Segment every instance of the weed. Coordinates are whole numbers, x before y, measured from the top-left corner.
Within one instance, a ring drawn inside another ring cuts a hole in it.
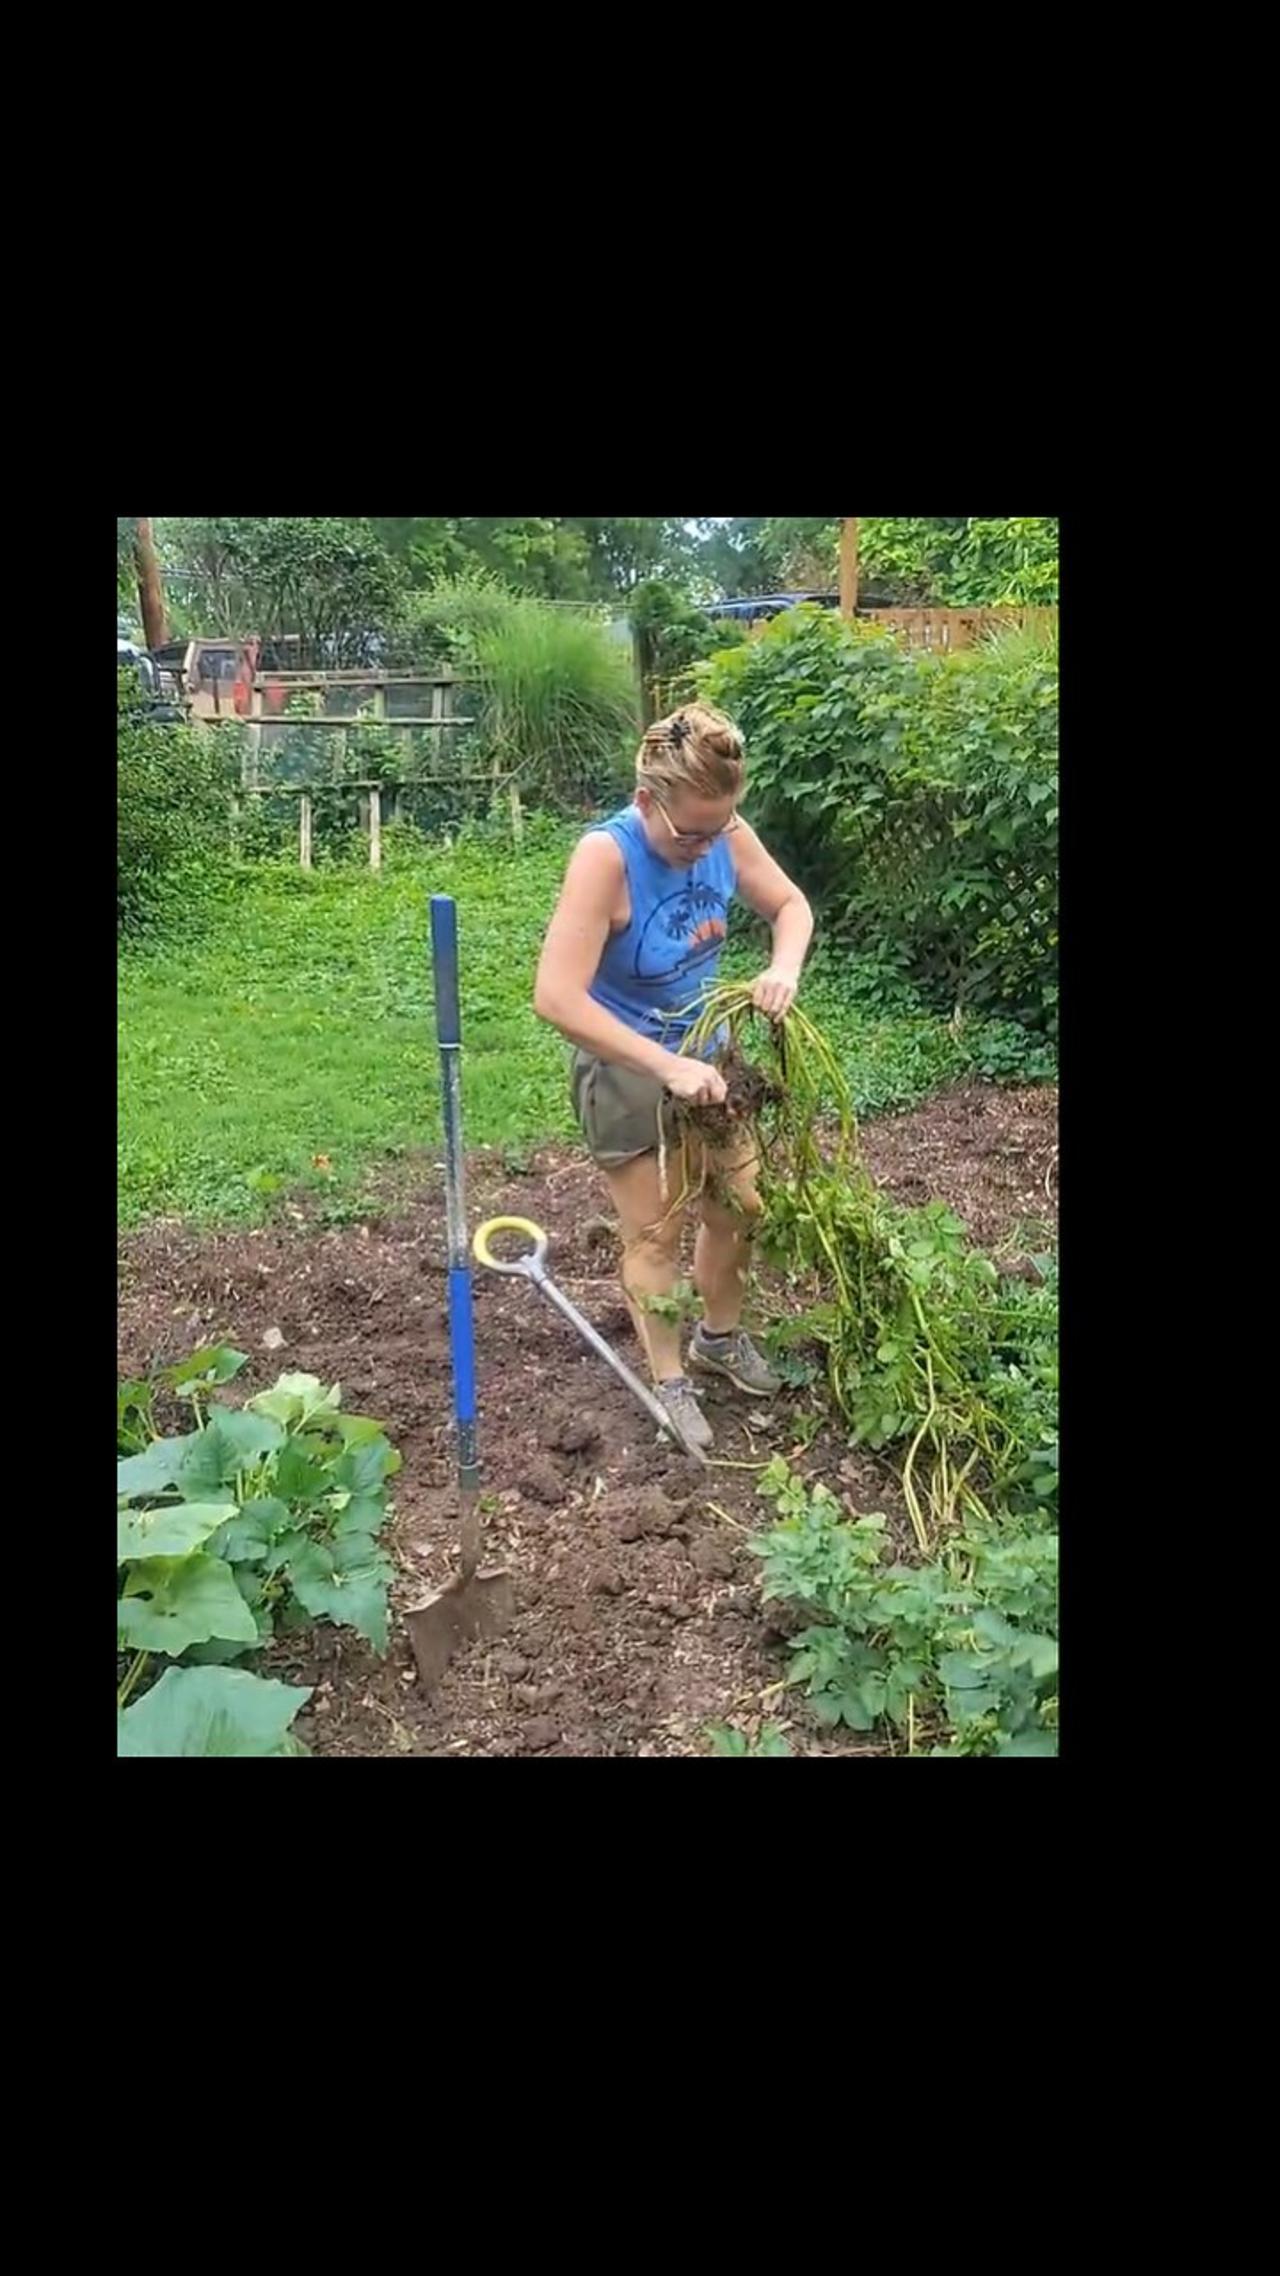
[[[774,1502],[781,1521],[749,1544],[763,1563],[763,1596],[804,1605],[815,1617],[791,1642],[790,1683],[803,1687],[818,1721],[865,1732],[887,1723],[908,1753],[1024,1755],[1057,1753],[1057,1533],[1007,1522],[999,1528],[972,1526],[950,1540],[942,1557],[916,1566],[888,1560],[883,1516],[851,1518],[827,1487],[806,1485],[777,1457],[762,1476],[759,1491]]]
[[[762,1756],[777,1757],[790,1756],[792,1751],[781,1726],[773,1722],[766,1722],[754,1733],[732,1724],[713,1724],[706,1727],[705,1733],[713,1755],[727,1757]]]

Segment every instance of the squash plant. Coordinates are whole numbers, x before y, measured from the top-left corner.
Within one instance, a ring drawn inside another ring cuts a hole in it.
[[[231,1682],[229,1664],[263,1647],[277,1631],[321,1618],[356,1629],[383,1655],[388,1643],[387,1594],[394,1567],[378,1541],[388,1513],[385,1487],[401,1462],[377,1421],[341,1412],[341,1389],[304,1374],[286,1374],[239,1410],[206,1402],[245,1365],[245,1354],[211,1346],[148,1383],[128,1383],[118,1392],[118,1447],[129,1448],[117,1465],[118,1648],[125,1661],[118,1690],[121,1752],[299,1752],[286,1727],[308,1693],[276,1684],[255,1692],[256,1677]],[[195,1428],[167,1438],[154,1433],[154,1395],[161,1385],[191,1404]],[[158,1654],[181,1663],[140,1699]]]

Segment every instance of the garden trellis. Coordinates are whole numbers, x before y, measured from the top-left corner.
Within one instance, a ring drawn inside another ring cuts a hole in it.
[[[254,681],[241,770],[241,792],[246,800],[297,797],[300,866],[311,868],[315,804],[318,794],[354,796],[369,837],[370,867],[381,867],[383,822],[414,807],[416,792],[446,790],[457,794],[460,804],[506,792],[517,838],[521,819],[516,767],[503,771],[472,756],[472,731],[478,723],[470,687],[458,675],[363,670],[259,672]],[[351,765],[353,738],[358,738],[355,765]]]

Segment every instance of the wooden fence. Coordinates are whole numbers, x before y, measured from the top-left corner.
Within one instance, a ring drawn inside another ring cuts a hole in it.
[[[1056,606],[991,608],[872,608],[857,611],[857,620],[879,624],[892,631],[909,646],[941,650],[965,649],[997,631],[1030,630],[1047,639],[1056,629],[1058,614]]]

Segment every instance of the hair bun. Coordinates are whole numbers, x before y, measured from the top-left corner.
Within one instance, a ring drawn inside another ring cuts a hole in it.
[[[726,761],[741,757],[741,742],[736,730],[727,724],[722,727],[709,727],[704,729],[700,739],[707,748]]]

